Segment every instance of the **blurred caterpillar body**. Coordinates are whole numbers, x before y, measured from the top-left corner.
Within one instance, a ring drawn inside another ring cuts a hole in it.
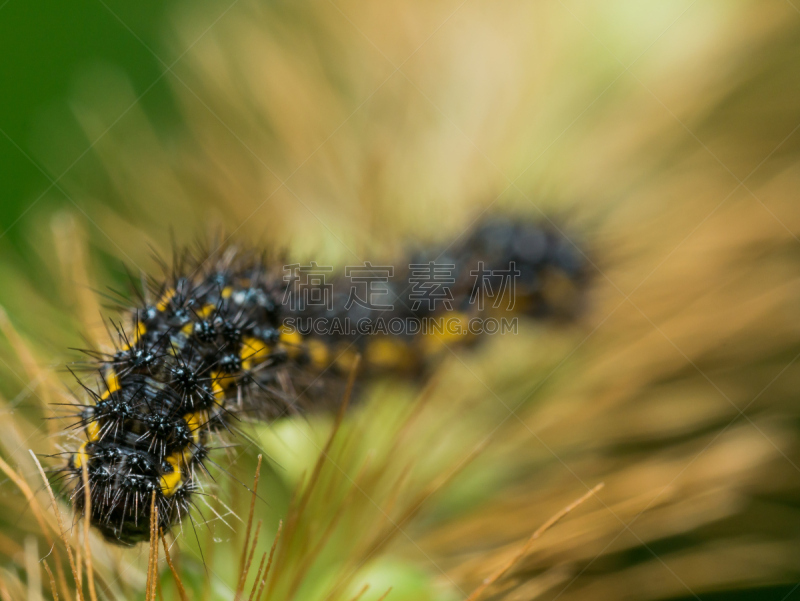
[[[476,266],[490,274],[487,281],[497,292],[503,285],[497,271],[514,267],[516,312],[539,317],[574,314],[585,272],[582,252],[561,234],[532,223],[493,219],[484,222],[447,250],[419,253],[384,281],[375,309],[352,301],[345,291],[343,277],[332,278],[333,303],[298,306],[286,302],[293,284],[280,262],[230,247],[216,254],[177,261],[165,282],[151,286],[154,298],[131,309],[129,328],[119,327],[113,356],[90,351],[100,375],[96,388],[82,384],[89,398],[77,424],[86,439],[71,456],[65,470],[72,480],[71,498],[78,513],[85,504],[82,470],[86,465],[92,497],[91,523],[110,541],[131,546],[149,537],[150,499],[155,491],[160,528],[168,532],[188,513],[216,433],[231,429],[232,422],[251,415],[268,420],[329,404],[358,353],[363,355],[365,376],[386,371],[416,378],[442,346],[472,338],[447,331],[412,333],[333,331],[320,334],[308,325],[315,319],[400,319],[450,315],[461,322],[490,311],[474,303]],[[416,266],[448,265],[448,292],[439,307],[416,302],[410,282]],[[312,284],[312,292],[325,293],[322,285]]]

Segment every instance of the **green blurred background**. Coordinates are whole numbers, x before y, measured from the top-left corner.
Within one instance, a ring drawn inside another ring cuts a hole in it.
[[[92,152],[84,153],[91,144],[79,129],[69,109],[69,99],[75,92],[76,83],[86,71],[109,67],[123,71],[140,98],[139,104],[157,124],[166,126],[177,121],[178,115],[171,97],[163,67],[144,44],[153,49],[166,60],[174,60],[163,47],[163,30],[170,11],[178,2],[146,0],[134,3],[112,0],[79,0],[68,2],[49,0],[4,0],[0,6],[0,126],[5,135],[0,135],[0,235],[19,250],[24,236],[26,219],[36,214],[35,208],[71,203],[53,182],[76,160],[75,169],[92,160]],[[54,135],[58,136],[63,164],[41,165],[42,148]],[[119,16],[136,33],[141,43],[111,12]]]

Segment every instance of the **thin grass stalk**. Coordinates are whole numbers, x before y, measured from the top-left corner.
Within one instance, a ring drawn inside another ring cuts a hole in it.
[[[593,488],[581,497],[570,504],[555,514],[536,530],[516,554],[505,564],[482,582],[469,596],[465,601],[477,601],[486,589],[496,582],[518,563],[527,554],[537,539],[569,513],[591,497],[604,487],[604,483],[600,483]]]
[[[68,543],[65,532],[63,527],[63,523],[60,512],[58,508],[55,496],[40,462],[31,449],[29,451],[32,457],[44,482],[53,506],[53,511],[56,517],[59,529],[59,534],[66,550],[70,567],[77,586],[79,579],[71,547]],[[81,588],[76,588],[76,594],[79,601],[83,601],[83,596]]]
[[[57,588],[53,574],[47,562],[43,560],[42,562],[45,570],[48,575],[50,584],[51,594],[53,595],[54,601],[58,601],[59,599],[58,595]]]
[[[248,601],[253,601],[262,573],[267,556],[266,550],[262,555],[262,557],[256,574],[254,580],[249,597],[248,596]]]
[[[244,589],[247,569],[246,571],[245,565],[251,532],[257,494],[258,483],[260,476],[260,471],[262,459],[262,455],[258,454],[257,465],[254,480],[253,488],[251,492],[251,500],[245,537],[240,564],[240,572],[239,579],[237,583],[235,598],[239,598]]]
[[[51,528],[55,531],[55,528],[46,522],[41,506],[27,483],[0,456],[0,469],[14,482],[24,495],[45,539],[52,548],[55,558],[56,572],[58,576],[59,584],[66,599],[71,601],[69,590],[61,563],[60,556],[52,538],[48,532]]]
[[[179,596],[182,601],[189,601],[185,588],[179,575],[173,564],[163,532],[163,530],[159,529],[161,539],[165,554],[165,559],[175,581]]]
[[[92,508],[91,491],[88,475],[87,461],[82,461],[82,476],[84,488],[85,509],[84,524],[84,553],[86,565],[86,575],[89,594],[91,601],[97,601],[93,571],[93,565],[90,541],[90,521]]]
[[[275,551],[282,531],[283,521],[279,521],[279,522],[277,531],[270,552],[266,568],[263,575],[256,599],[256,601],[260,601],[269,575]]]

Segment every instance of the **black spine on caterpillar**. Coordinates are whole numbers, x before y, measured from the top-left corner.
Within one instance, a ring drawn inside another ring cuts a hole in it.
[[[77,512],[83,512],[85,501],[82,470],[87,470],[92,500],[91,522],[109,541],[130,546],[147,539],[150,531],[150,503],[155,492],[160,526],[167,533],[188,514],[208,454],[211,438],[251,411],[266,420],[311,409],[339,385],[357,353],[364,354],[367,374],[390,370],[405,374],[416,373],[428,354],[425,336],[352,331],[317,333],[311,328],[286,328],[287,319],[344,318],[354,321],[377,317],[373,310],[348,301],[343,278],[333,278],[334,302],[330,305],[295,306],[286,302],[290,282],[283,265],[230,248],[213,260],[205,256],[192,262],[178,261],[165,282],[151,286],[152,300],[132,309],[129,327],[117,327],[116,352],[111,356],[96,354],[100,376],[96,387],[83,386],[89,398],[78,425],[86,438],[64,468],[73,481],[71,496]],[[436,308],[417,306],[408,280],[415,264],[436,263],[450,265],[450,308],[462,315],[474,315],[474,274],[479,262],[485,271],[508,269],[510,263],[514,266],[521,312],[531,315],[559,314],[561,305],[574,304],[552,288],[580,289],[585,277],[581,253],[564,238],[535,224],[490,220],[449,248],[415,255],[388,280],[379,303],[393,308],[380,310],[380,317],[408,319],[438,314]]]

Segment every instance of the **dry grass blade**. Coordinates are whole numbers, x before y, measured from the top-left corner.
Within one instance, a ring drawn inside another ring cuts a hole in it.
[[[80,223],[69,213],[61,213],[51,223],[56,254],[60,267],[65,294],[77,308],[84,331],[96,347],[104,342],[104,326],[98,318],[102,313],[97,294],[93,293],[90,262],[87,255],[86,236]]]
[[[0,577],[0,598],[3,601],[13,601],[11,596],[5,583],[2,577]]]
[[[157,589],[160,583],[158,576],[158,563],[159,555],[158,534],[159,512],[158,506],[155,502],[155,494],[152,509],[152,516],[151,520],[152,526],[152,542],[154,550],[153,553],[152,583],[152,600],[154,601],[156,598]]]
[[[188,601],[188,597],[184,586],[172,562],[168,547],[162,530],[160,530],[160,536],[165,554],[165,559],[175,581],[181,601]]]
[[[402,532],[403,526],[416,516],[422,509],[425,503],[436,493],[447,486],[473,462],[486,448],[489,443],[488,439],[478,444],[466,458],[462,460],[452,469],[435,480],[428,486],[422,489],[418,495],[406,506],[398,518],[394,520],[380,532],[376,535],[364,553],[364,557],[371,557],[385,547],[397,534]]]
[[[282,567],[282,563],[289,555],[292,544],[296,538],[295,533],[313,492],[319,480],[323,465],[328,458],[330,450],[343,421],[349,403],[361,360],[361,356],[357,354],[349,373],[348,379],[342,402],[330,433],[324,445],[319,454],[310,478],[299,501],[290,503],[290,510],[287,519],[286,545],[282,548],[283,553],[278,557],[278,566]],[[277,580],[273,579],[268,590],[268,598],[270,598]],[[299,484],[298,489],[303,486]]]
[[[14,349],[17,356],[21,361],[26,374],[32,382],[38,381],[42,379],[42,371],[28,346],[23,340],[10,321],[6,312],[0,307],[0,330],[7,339]],[[42,399],[38,394],[32,395],[39,400],[45,410],[49,412],[53,408],[49,401],[49,389],[45,386],[41,388]]]
[[[158,543],[158,508],[156,504],[156,493],[154,489],[151,498],[150,523],[150,537],[148,561],[148,572],[146,584],[146,600],[151,601],[156,598],[157,586],[157,582]]]
[[[91,491],[88,473],[87,461],[82,461],[82,475],[84,490],[85,507],[84,526],[84,551],[86,566],[86,574],[89,593],[91,601],[97,601],[94,578],[92,557],[90,543],[90,522],[92,508]]]
[[[24,542],[23,554],[24,556],[23,563],[26,575],[27,601],[42,601],[42,592],[41,571],[38,559],[38,542],[36,537],[31,535],[26,535]]]
[[[58,552],[54,546],[54,542],[48,533],[49,529],[47,524],[44,518],[42,509],[38,501],[27,483],[0,457],[0,468],[17,486],[23,493],[45,539],[53,549],[55,560],[56,569],[60,586],[64,595],[68,601],[71,599]]]
[[[564,508],[550,518],[534,532],[522,548],[504,565],[490,576],[483,581],[481,585],[472,592],[466,601],[477,601],[485,590],[504,575],[522,558],[528,553],[533,543],[565,516],[595,494],[604,487],[604,483],[600,483],[593,488],[581,497]]]
[[[275,538],[271,548],[266,568],[262,577],[258,592],[256,599],[260,601],[269,574],[273,559],[274,554],[281,534],[283,522],[282,519],[279,523]]]
[[[82,549],[81,545],[77,543],[74,550],[75,552],[75,560],[77,572],[77,588],[83,591],[83,564]]]
[[[53,508],[57,521],[59,530],[59,534],[65,547],[70,565],[76,584],[78,584],[79,580],[72,549],[67,540],[60,512],[57,505],[56,499],[45,473],[36,455],[29,449],[31,455],[44,482],[52,503]],[[79,601],[83,601],[83,596],[81,588],[76,588],[76,594]]]
[[[153,522],[152,520],[155,503],[155,491],[153,491],[151,499],[150,520],[150,541],[148,555],[147,575],[146,586],[145,599],[149,601],[152,581],[153,545]]]
[[[343,399],[338,411],[330,434],[316,461],[311,477],[302,497],[295,515],[298,517],[302,514],[314,489],[325,461],[327,459],[334,440],[340,428],[351,397],[353,388],[361,359],[361,355],[356,355],[353,365],[350,371]],[[290,532],[294,524],[290,524]]]
[[[259,536],[261,527],[263,523],[260,519],[257,524],[257,525],[248,557],[242,573],[240,575],[240,580],[242,591],[237,591],[235,599],[239,599],[243,591],[244,585],[251,566]]]
[[[56,584],[54,579],[53,574],[48,565],[46,561],[42,561],[44,568],[48,575],[50,584],[51,591],[54,601],[58,601],[59,597],[58,596]]]
[[[370,462],[369,457],[364,463],[355,478],[346,496],[339,504],[334,514],[313,548],[305,551],[301,565],[297,569],[285,601],[292,601],[315,561],[327,544],[349,505],[353,502],[356,493],[363,492],[361,485],[362,479],[367,471]]]
[[[257,495],[257,491],[260,475],[260,471],[262,459],[262,455],[258,454],[257,464],[251,496],[251,500],[245,537],[240,564],[240,574],[236,590],[235,598],[239,598],[243,591],[247,572],[249,565],[246,566],[247,554],[252,527],[252,523]]]
[[[253,601],[259,582],[261,578],[265,562],[267,558],[267,554],[265,551],[262,555],[262,558],[260,562],[259,567],[255,576],[250,595],[249,594],[248,601]]]
[[[42,532],[50,545],[54,543],[47,533],[49,529],[41,512],[40,506],[27,483],[0,457],[0,468],[18,487],[23,493]]]
[[[384,601],[392,591],[393,587],[389,587],[386,591],[377,601]]]
[[[370,587],[370,585],[369,584],[365,584],[362,588],[356,595],[356,596],[351,599],[351,601],[358,601],[367,591]]]

